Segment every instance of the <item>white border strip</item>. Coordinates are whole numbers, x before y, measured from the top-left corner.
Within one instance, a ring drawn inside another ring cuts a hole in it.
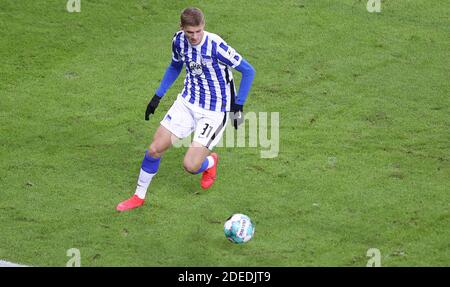
[[[13,263],[6,261],[0,260],[0,267],[29,267],[25,265],[21,265],[19,264]]]

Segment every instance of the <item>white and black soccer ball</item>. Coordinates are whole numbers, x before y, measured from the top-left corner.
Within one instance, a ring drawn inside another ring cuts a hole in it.
[[[232,242],[237,244],[241,244],[249,241],[253,237],[255,230],[255,225],[247,215],[241,214],[234,214],[229,217],[226,221],[224,225],[224,232],[227,239]]]

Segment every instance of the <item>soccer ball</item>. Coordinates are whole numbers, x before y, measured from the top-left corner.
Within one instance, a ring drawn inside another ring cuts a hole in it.
[[[226,221],[224,225],[224,232],[227,239],[232,242],[237,244],[241,244],[249,241],[253,237],[255,230],[255,225],[247,215],[241,214],[234,214],[229,217]]]

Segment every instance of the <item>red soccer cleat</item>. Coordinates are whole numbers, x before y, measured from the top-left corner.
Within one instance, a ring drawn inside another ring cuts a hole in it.
[[[137,195],[133,195],[132,197],[118,204],[116,208],[117,211],[124,211],[135,208],[139,207],[144,204],[144,199],[140,199]]]
[[[214,165],[210,168],[206,170],[202,173],[201,186],[203,189],[207,189],[211,187],[214,182],[216,178],[217,168],[218,161],[219,159],[217,154],[215,153],[211,153],[211,155],[214,159]]]

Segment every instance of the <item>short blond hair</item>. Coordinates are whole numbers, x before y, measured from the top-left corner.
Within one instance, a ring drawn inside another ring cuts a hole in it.
[[[197,26],[201,25],[205,23],[205,20],[203,12],[198,8],[194,7],[188,7],[182,11],[180,18],[180,24],[182,27],[191,26]]]

